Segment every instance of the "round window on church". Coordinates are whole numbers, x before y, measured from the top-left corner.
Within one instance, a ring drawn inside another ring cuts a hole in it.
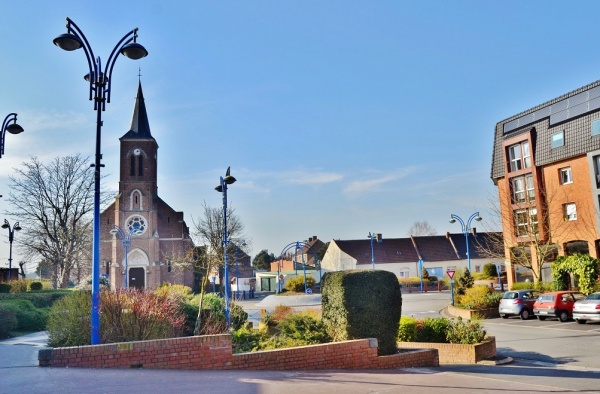
[[[143,234],[146,230],[147,226],[146,220],[144,217],[135,215],[137,216],[132,216],[129,220],[127,225],[129,230],[132,234],[139,235]]]

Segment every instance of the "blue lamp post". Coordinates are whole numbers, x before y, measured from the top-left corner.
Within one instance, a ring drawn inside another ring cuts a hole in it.
[[[113,225],[113,229],[109,232],[114,235],[120,234],[122,242],[125,252],[125,259],[124,282],[124,288],[127,289],[128,287],[128,250],[131,244],[131,237],[139,232],[138,228],[133,228],[126,234],[121,227],[117,225]]]
[[[224,265],[224,281],[225,287],[224,291],[225,295],[225,311],[228,329],[230,326],[230,309],[229,305],[230,301],[229,288],[228,261],[227,246],[228,248],[227,227],[227,186],[236,182],[236,179],[230,175],[230,168],[228,167],[225,177],[220,177],[220,184],[214,189],[217,191],[222,193],[223,215],[223,243]]]
[[[369,239],[370,237],[371,255],[372,268],[374,271],[375,267],[374,246],[374,239],[376,235],[373,233],[369,232],[368,237]]]
[[[2,128],[0,130],[0,159],[4,153],[5,139],[5,135],[7,131],[12,134],[19,134],[25,130],[22,127],[16,123],[17,117],[17,113],[11,113],[7,115],[2,124]]]
[[[10,224],[5,218],[4,223],[1,227],[5,229],[8,229],[9,233],[9,260],[8,258],[9,263],[8,280],[12,280],[12,246],[14,238],[14,233],[15,231],[19,231],[23,228],[20,227],[18,220],[11,228]]]
[[[471,231],[471,224],[472,220],[480,221],[483,219],[479,216],[479,212],[474,212],[469,218],[466,223],[458,216],[454,214],[451,214],[451,218],[449,222],[454,223],[458,220],[461,225],[462,231],[465,236],[466,240],[466,251],[468,263],[468,269],[470,273],[471,271],[470,255],[469,248],[469,235]]]
[[[421,294],[423,291],[423,263],[424,263],[422,259],[419,259],[418,262],[419,272],[420,284],[420,288]]]
[[[101,115],[105,108],[106,102],[110,103],[112,73],[116,60],[120,54],[134,60],[140,59],[148,55],[148,51],[140,44],[136,42],[138,28],[133,29],[122,38],[113,49],[106,64],[106,70],[102,69],[101,57],[95,57],[92,49],[87,39],[81,30],[71,19],[67,18],[67,33],[62,34],[54,39],[53,43],[60,48],[67,51],[72,51],[83,48],[88,63],[89,73],[84,77],[89,83],[89,100],[94,100],[94,109],[97,113],[96,132],[95,163],[93,164],[95,181],[94,188],[93,244],[92,259],[92,298],[91,321],[91,345],[100,344],[100,326],[99,303],[100,289],[99,285],[100,275],[100,181],[100,169],[104,166],[101,162],[102,157],[101,150],[101,135],[102,119]]]

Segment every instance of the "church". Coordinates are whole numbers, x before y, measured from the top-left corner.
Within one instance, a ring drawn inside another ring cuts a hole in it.
[[[157,179],[158,144],[151,134],[140,81],[134,106],[130,129],[120,139],[120,170],[118,194],[112,204],[101,213],[100,234],[100,243],[101,273],[108,277],[113,290],[125,287],[141,289],[154,289],[165,283],[182,284],[194,288],[194,274],[191,268],[182,263],[190,254],[194,247],[182,212],[175,210],[158,196]]]

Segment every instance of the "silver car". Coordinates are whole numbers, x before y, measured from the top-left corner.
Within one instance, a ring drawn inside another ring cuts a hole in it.
[[[588,321],[600,321],[600,292],[596,292],[587,296],[585,299],[575,302],[573,309],[573,318],[580,324],[584,324]]]
[[[507,291],[504,295],[499,304],[499,313],[502,318],[507,318],[510,316],[519,316],[521,319],[526,320],[530,318],[533,314],[533,305],[540,294],[539,290],[527,289],[525,290],[519,290]]]

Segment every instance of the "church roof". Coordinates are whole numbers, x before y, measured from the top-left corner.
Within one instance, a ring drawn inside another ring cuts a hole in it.
[[[139,84],[131,121],[130,129],[121,139],[153,139],[152,135],[151,135],[149,123],[143,95],[142,91],[141,82]]]

